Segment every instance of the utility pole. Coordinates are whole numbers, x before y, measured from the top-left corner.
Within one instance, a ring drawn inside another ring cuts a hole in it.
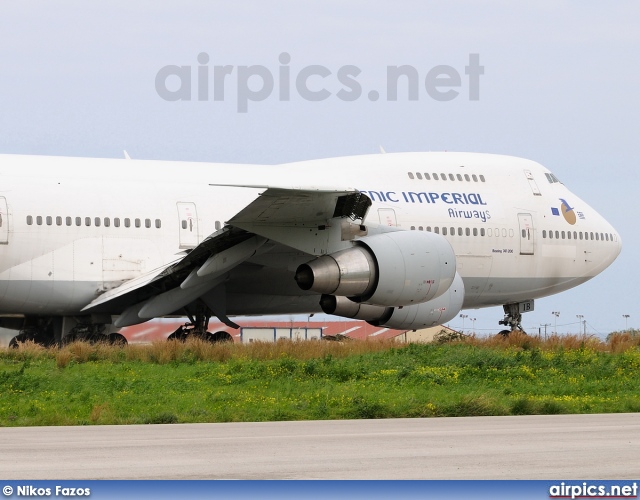
[[[544,335],[544,339],[547,340],[547,327],[551,325],[551,324],[546,323],[548,324],[541,324],[541,327],[544,327],[545,332]]]
[[[575,316],[579,319],[579,323],[582,323],[584,326],[584,331],[583,335],[587,336],[586,335],[586,320],[583,321],[584,315],[577,315]]]
[[[628,314],[624,314],[622,315],[625,320],[625,332],[629,331],[628,330],[628,318],[631,316]]]

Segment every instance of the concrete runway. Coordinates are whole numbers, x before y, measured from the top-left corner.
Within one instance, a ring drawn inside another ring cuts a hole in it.
[[[387,479],[638,479],[640,475],[640,414],[608,414],[604,415],[579,415],[330,421],[117,426],[0,428],[0,479]]]

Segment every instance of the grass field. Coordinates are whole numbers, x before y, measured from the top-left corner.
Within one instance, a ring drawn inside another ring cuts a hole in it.
[[[640,355],[639,338],[617,333],[606,342],[580,337],[553,337],[546,341],[516,334],[510,338],[472,339],[450,343],[398,345],[391,342],[285,342],[248,345],[168,342],[144,346],[116,347],[75,343],[60,349],[44,349],[28,343],[17,349],[0,351],[0,426],[122,424],[409,417],[620,412],[640,412]]]

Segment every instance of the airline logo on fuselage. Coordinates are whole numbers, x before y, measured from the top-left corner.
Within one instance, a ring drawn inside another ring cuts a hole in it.
[[[564,199],[560,199],[561,203],[561,211],[564,218],[569,224],[574,225],[576,222],[576,215],[573,208],[569,206],[569,205]]]
[[[451,205],[487,205],[480,193],[436,192],[413,192],[403,191],[399,193],[392,191],[360,191],[369,197],[372,201],[376,201],[396,203],[421,203],[434,204],[443,203]]]
[[[404,191],[400,192],[392,191],[360,191],[365,194],[374,202],[376,201],[390,203],[425,204],[445,206],[450,205],[446,213],[451,218],[477,219],[486,222],[491,218],[491,214],[484,207],[488,205],[483,199],[481,194],[477,193],[443,192],[416,192]]]
[[[570,206],[568,202],[564,199],[560,198],[561,205],[559,209],[553,206],[551,209],[553,215],[557,216],[561,213],[566,222],[571,225],[575,225],[577,221],[577,218],[583,219],[585,218],[583,213],[574,211],[574,208]]]

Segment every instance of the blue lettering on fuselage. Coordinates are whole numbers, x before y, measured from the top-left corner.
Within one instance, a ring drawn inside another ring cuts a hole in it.
[[[488,205],[482,198],[482,195],[478,193],[432,192],[401,192],[399,196],[396,191],[385,191],[383,190],[375,191],[364,190],[360,192],[365,194],[373,201],[400,203],[401,199],[406,203],[422,203],[433,204],[442,203],[450,205]]]

